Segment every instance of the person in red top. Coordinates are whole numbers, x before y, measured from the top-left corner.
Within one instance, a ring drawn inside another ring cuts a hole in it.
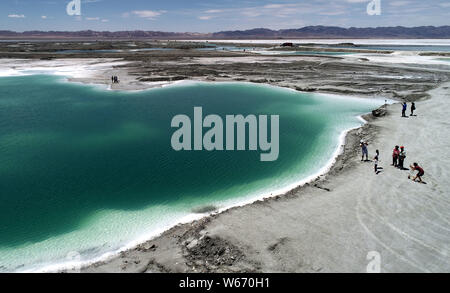
[[[398,166],[398,162],[400,154],[400,150],[399,146],[396,146],[394,150],[393,151],[393,162],[392,166],[396,167]]]
[[[418,178],[419,182],[419,183],[423,183],[421,176],[422,177],[423,177],[425,173],[422,167],[419,166],[418,163],[415,163],[409,167],[414,171],[418,171],[418,173],[412,180],[415,182]]]

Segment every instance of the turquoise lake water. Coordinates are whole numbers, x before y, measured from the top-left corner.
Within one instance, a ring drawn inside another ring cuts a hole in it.
[[[98,87],[69,83],[60,77],[36,75],[30,76],[0,78],[0,229],[0,271],[19,271],[64,262],[68,253],[76,251],[84,261],[100,256],[176,223],[197,208],[214,205],[220,208],[280,189],[315,174],[327,164],[340,144],[339,135],[345,130],[362,124],[356,116],[370,111],[384,103],[378,100],[339,98],[258,85],[234,83],[213,84],[199,83],[175,86],[139,92],[108,91]],[[174,130],[170,126],[172,117],[181,113],[193,117],[194,106],[202,106],[204,115],[217,114],[223,117],[228,114],[280,115],[280,158],[273,162],[260,162],[260,152],[175,152],[169,144]]]

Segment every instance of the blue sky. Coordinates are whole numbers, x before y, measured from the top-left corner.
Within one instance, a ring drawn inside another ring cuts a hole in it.
[[[354,26],[359,27],[392,26],[450,25],[450,0],[381,0],[382,13],[378,16],[369,16],[366,11],[368,0],[223,0],[82,0],[82,16],[69,16],[66,12],[66,6],[70,0],[0,0],[0,30],[13,30],[17,31],[32,30],[109,30],[113,31],[124,30],[155,30],[181,32],[212,32],[226,30],[247,29],[261,27],[274,29],[297,28],[309,25],[326,25],[348,27]]]

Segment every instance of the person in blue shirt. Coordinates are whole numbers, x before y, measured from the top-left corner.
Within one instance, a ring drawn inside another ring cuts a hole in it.
[[[361,161],[364,161],[364,156],[366,157],[366,161],[368,161],[368,143],[367,143],[363,140],[362,139],[360,145],[362,152],[362,157]]]
[[[405,103],[407,102],[403,103],[402,108],[402,117],[407,117],[406,115],[407,107],[407,103]]]

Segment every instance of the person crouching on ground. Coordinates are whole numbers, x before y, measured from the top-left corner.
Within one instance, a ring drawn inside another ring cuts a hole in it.
[[[422,167],[419,166],[418,163],[414,163],[414,164],[410,166],[411,170],[414,171],[418,171],[417,175],[413,178],[412,179],[413,182],[416,182],[417,178],[419,181],[417,182],[422,183],[423,183],[422,178],[423,177],[425,173]],[[410,176],[407,178],[411,179]]]
[[[366,157],[366,161],[370,161],[368,159],[368,143],[364,142],[366,141],[361,140],[360,146],[362,150],[362,160],[360,161],[364,161],[364,156]]]
[[[399,145],[398,147],[397,145],[393,151],[393,162],[392,166],[397,167],[398,165],[398,161],[400,153]]]
[[[406,158],[406,154],[405,147],[401,146],[400,149],[399,157],[398,161],[399,161],[398,167],[400,170],[404,170],[404,162]]]

